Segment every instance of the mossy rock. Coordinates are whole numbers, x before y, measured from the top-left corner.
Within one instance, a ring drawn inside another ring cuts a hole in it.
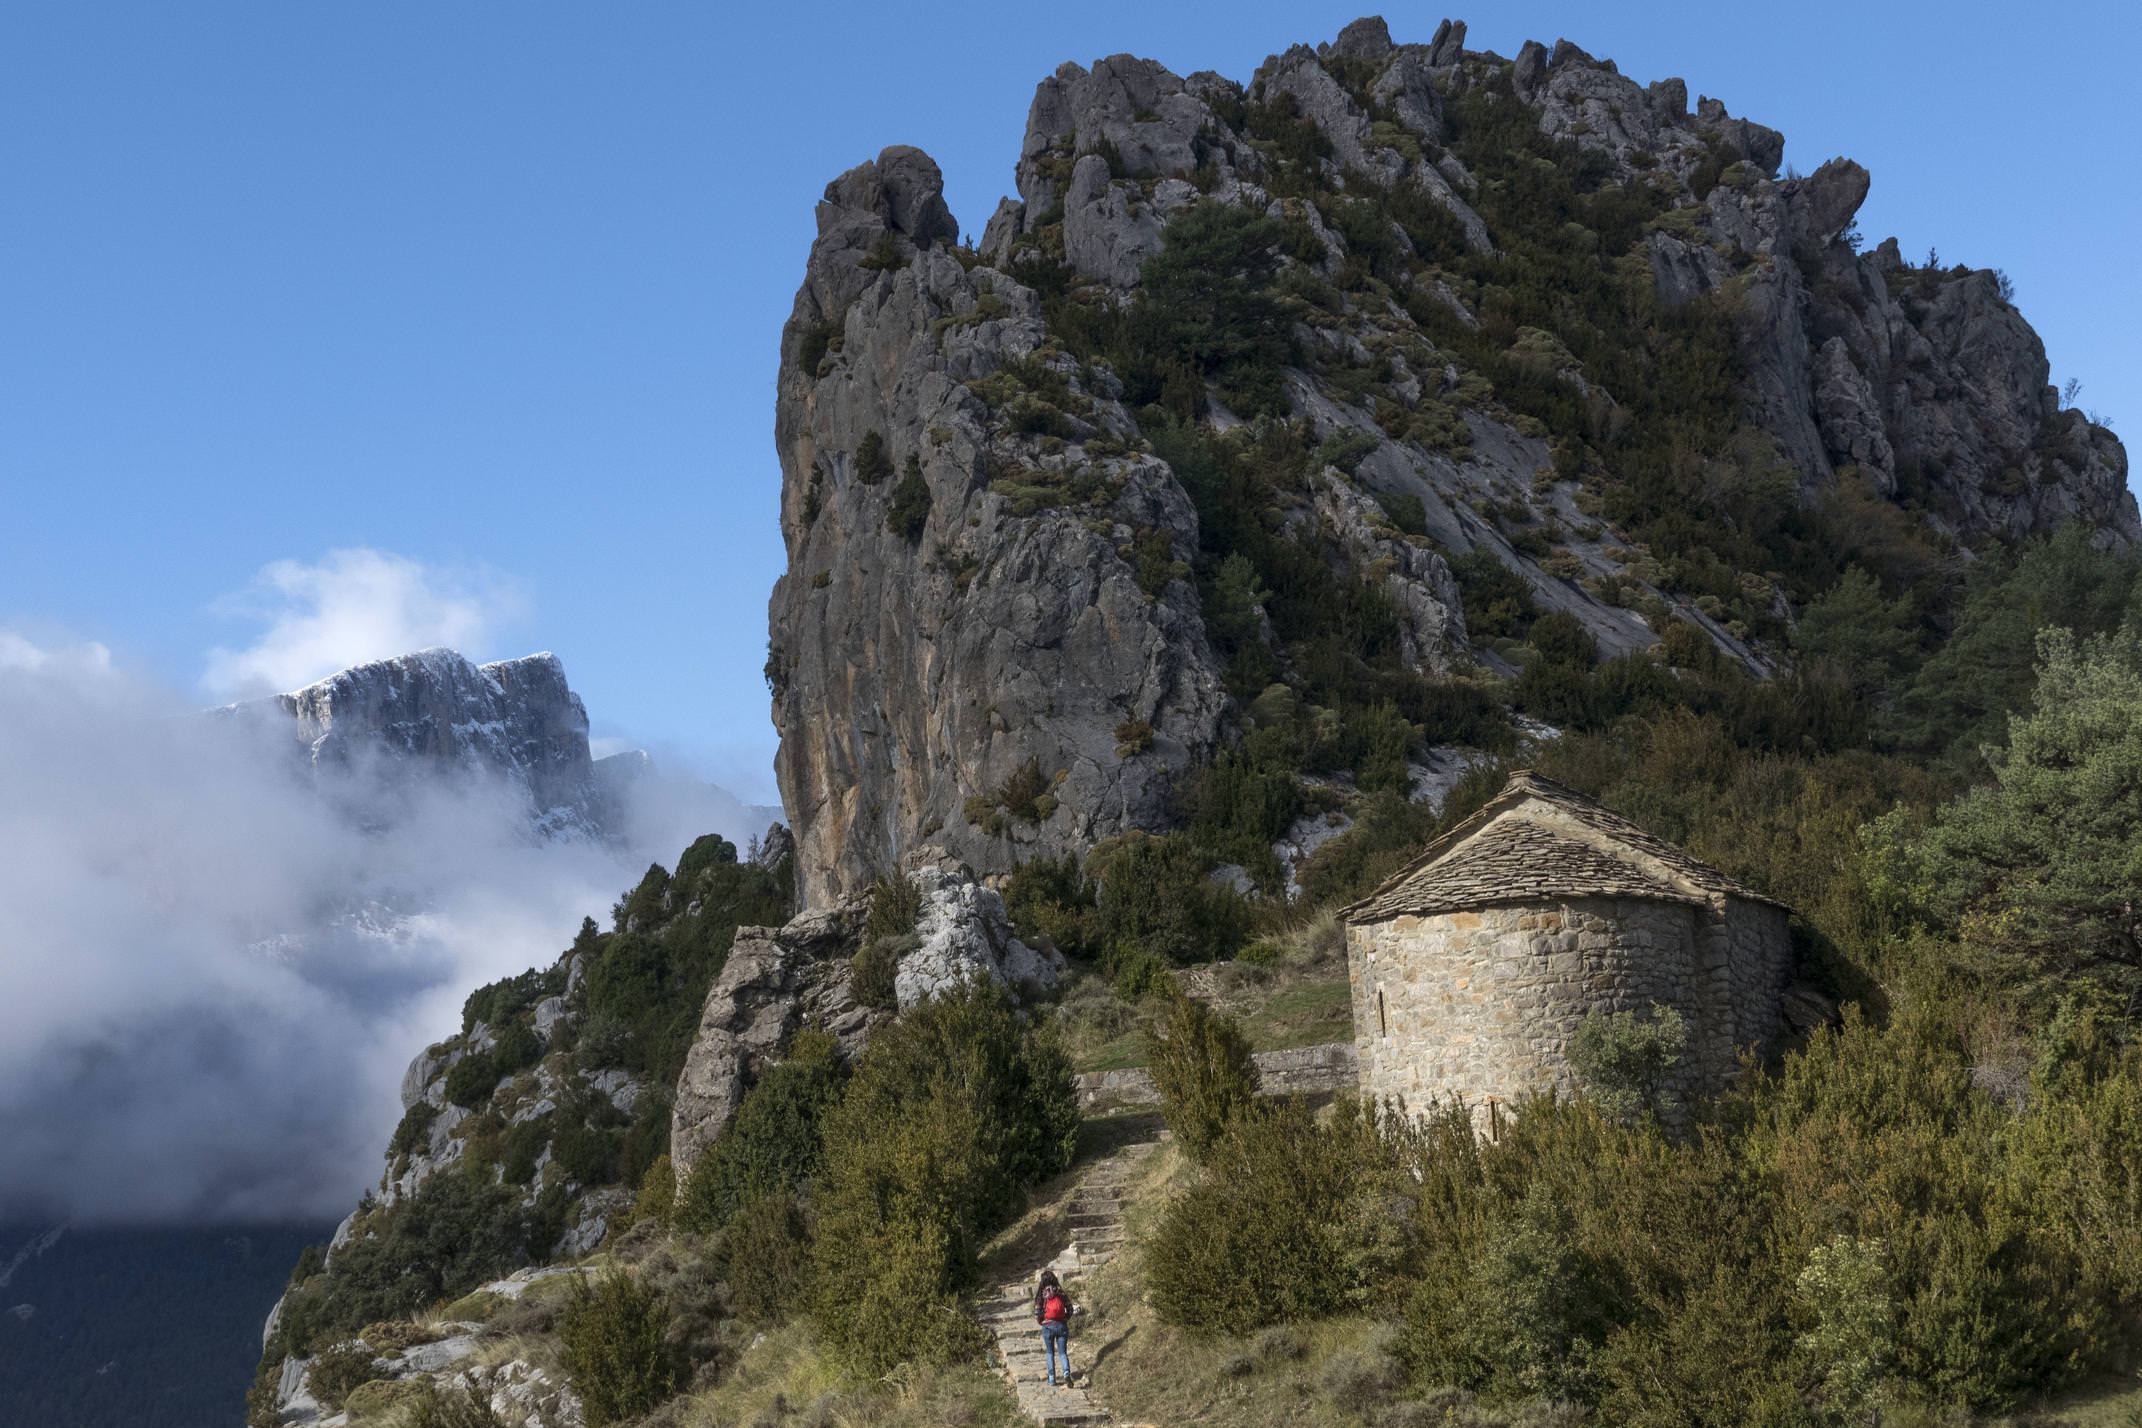
[[[479,1289],[447,1305],[441,1312],[441,1317],[447,1320],[482,1323],[490,1320],[509,1302],[506,1297],[492,1291]]]
[[[422,1381],[415,1379],[382,1379],[365,1383],[352,1390],[345,1401],[344,1408],[352,1425],[383,1423],[390,1421],[399,1408],[413,1403],[422,1393]]]
[[[386,1355],[398,1353],[414,1345],[436,1341],[442,1335],[414,1321],[399,1320],[370,1323],[362,1329],[359,1336],[375,1354]]]

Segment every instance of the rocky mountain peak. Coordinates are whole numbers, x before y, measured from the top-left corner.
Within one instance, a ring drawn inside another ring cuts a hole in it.
[[[1574,620],[1603,657],[1647,650],[1677,622],[1758,675],[1781,667],[1795,594],[1755,549],[1706,562],[1673,552],[1667,526],[1721,491],[1780,488],[1811,509],[1863,488],[1959,551],[2084,522],[2107,544],[2142,540],[2120,443],[2058,403],[2041,346],[1995,273],[1905,265],[1890,244],[1862,253],[1853,222],[1872,180],[1849,158],[1780,177],[1784,136],[1669,77],[1644,86],[1572,42],[1526,43],[1514,60],[1467,49],[1461,20],[1409,44],[1374,16],[1269,58],[1246,83],[1123,54],[1059,68],[1038,83],[1005,198],[973,251],[959,248],[936,165],[916,149],[890,148],[831,183],[783,345],[776,414],[789,568],[773,594],[768,672],[803,896],[817,906],[938,846],[984,871],[1180,818],[1183,778],[1241,732],[1262,684],[1287,685],[1337,719],[1329,659],[1366,658],[1407,690],[1456,675],[1510,673],[1504,598]],[[1748,518],[1722,509],[1695,517],[1726,536]],[[1365,622],[1334,646],[1330,621]]]
[[[547,652],[478,666],[451,649],[435,648],[351,667],[303,688],[250,706],[255,714],[287,719],[301,758],[313,775],[338,792],[359,784],[397,784],[420,773],[450,773],[495,779],[525,791],[537,826],[548,831],[594,831],[599,820],[596,777],[589,749],[587,714],[556,656]]]

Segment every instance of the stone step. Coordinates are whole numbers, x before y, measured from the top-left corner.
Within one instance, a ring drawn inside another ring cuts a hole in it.
[[[1115,1420],[1106,1411],[1090,1404],[1052,1403],[1043,1401],[1030,1404],[1022,1402],[1022,1406],[1033,1421],[1047,1428],[1084,1428],[1088,1425],[1111,1425]],[[1044,1383],[1041,1392],[1045,1395],[1050,1392]]]

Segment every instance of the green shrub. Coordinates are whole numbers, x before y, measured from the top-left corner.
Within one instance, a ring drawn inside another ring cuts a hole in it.
[[[1205,1160],[1233,1122],[1254,1104],[1259,1079],[1247,1040],[1236,1023],[1179,992],[1169,998],[1165,1020],[1147,1034],[1147,1065],[1160,1095],[1163,1119],[1195,1159]]]
[[[673,883],[668,871],[658,864],[651,864],[635,888],[614,904],[612,910],[613,930],[619,932],[642,930],[663,920],[668,909],[668,897]]]
[[[1218,959],[1232,953],[1246,937],[1250,919],[1247,905],[1238,892],[1207,879],[1204,860],[1186,838],[1129,833],[1096,847],[1086,864],[1096,883],[1096,932],[1112,975],[1120,965],[1136,964],[1142,955],[1177,965]]]
[[[559,1336],[566,1369],[592,1428],[643,1414],[676,1393],[678,1365],[666,1341],[671,1312],[659,1293],[614,1270],[591,1284],[584,1277],[575,1281],[574,1297],[559,1321]]]
[[[2142,625],[2119,634],[2080,642],[2065,630],[2046,631],[2039,641],[2040,673],[2030,709],[2011,717],[2007,748],[1989,750],[1995,779],[1946,804],[1923,833],[1912,833],[1910,817],[1893,813],[1881,826],[1882,871],[1878,896],[1951,926],[2007,974],[2053,996],[2078,983],[2098,983],[2125,999],[2142,989],[2142,921],[2136,917],[2135,891],[2142,879]]]
[[[796,358],[797,368],[807,379],[815,378],[820,364],[830,347],[837,330],[833,323],[819,322],[806,325],[800,330],[797,340]]]
[[[892,475],[893,464],[881,433],[872,429],[864,435],[854,454],[854,471],[857,481],[874,486]]]
[[[388,1160],[392,1162],[407,1154],[413,1153],[427,1146],[432,1126],[439,1114],[438,1108],[425,1101],[418,1101],[407,1109],[397,1126],[388,1148]]]
[[[874,937],[864,942],[851,959],[850,992],[860,1005],[881,1010],[894,1010],[897,1004],[897,971],[901,957],[919,945],[917,937],[909,934]]]
[[[463,1388],[442,1388],[430,1378],[415,1380],[415,1392],[406,1410],[407,1428],[505,1428],[505,1423],[492,1408],[488,1397]]]
[[[1810,1326],[1798,1339],[1798,1348],[1820,1371],[1825,1405],[1841,1418],[1868,1418],[1896,1353],[1895,1308],[1888,1289],[1885,1247],[1881,1241],[1840,1235],[1813,1250],[1795,1282],[1795,1294]]]
[[[1666,1080],[1687,1049],[1686,1022],[1674,1008],[1654,1004],[1647,1018],[1632,1012],[1590,1012],[1569,1039],[1568,1056],[1587,1092],[1607,1116],[1626,1122],[1644,1114],[1655,1117],[1670,1109]]]
[[[782,1321],[796,1306],[810,1278],[811,1267],[804,1223],[791,1190],[778,1189],[761,1193],[743,1202],[728,1219],[716,1258],[727,1287],[729,1309],[750,1323],[771,1324]]]
[[[911,878],[891,876],[878,878],[870,888],[868,913],[864,931],[865,938],[871,940],[903,936],[914,932],[922,909],[923,898],[920,886]]]
[[[1588,669],[1597,662],[1599,653],[1596,640],[1580,619],[1567,611],[1550,610],[1534,620],[1526,635],[1526,641],[1537,651],[1540,658],[1548,663]]]
[[[1422,844],[1437,830],[1438,818],[1433,808],[1424,803],[1412,803],[1396,792],[1380,793],[1357,805],[1354,827],[1318,846],[1300,866],[1296,874],[1303,901],[1315,907],[1343,904],[1366,894],[1418,852]]]
[[[469,994],[463,1005],[461,1031],[465,1036],[479,1023],[500,1027],[540,1000],[564,992],[565,970],[562,963],[545,969],[533,969],[484,986]]]
[[[501,1079],[511,1076],[539,1061],[543,1053],[543,1041],[525,1021],[513,1020],[498,1028],[496,1043],[489,1053],[493,1067]]]
[[[508,1126],[500,1148],[499,1161],[501,1177],[507,1184],[528,1185],[535,1175],[537,1161],[550,1139],[555,1115],[545,1114]]]
[[[874,1038],[825,1128],[825,1159],[815,1187],[810,1314],[821,1341],[855,1372],[877,1374],[908,1360],[938,1360],[973,1343],[973,1328],[954,1298],[972,1274],[975,1251],[987,1234],[1021,1205],[1025,1186],[1068,1165],[1077,1134],[1078,1112],[1071,1070],[1051,1031],[1027,1027],[1002,991],[980,982],[915,1006]]]
[[[1065,854],[1058,857],[1038,856],[1018,865],[1011,874],[1004,892],[1007,913],[1024,940],[1049,943],[1070,956],[1088,956],[1097,952],[1096,891],[1076,855]]]
[[[674,1217],[677,1198],[676,1174],[670,1156],[666,1153],[655,1157],[642,1177],[626,1223],[649,1221],[666,1227]]]
[[[355,1235],[336,1252],[331,1263],[293,1294],[284,1314],[286,1337],[293,1350],[304,1353],[315,1338],[327,1342],[374,1322],[411,1318],[433,1303],[454,1298],[525,1263],[536,1227],[514,1187],[494,1184],[456,1168],[430,1176],[413,1196],[360,1221]]]
[[[926,524],[932,501],[929,485],[922,472],[918,456],[910,455],[901,478],[894,486],[886,515],[887,530],[911,542],[919,540]]]
[[[1474,639],[1496,636],[1515,636],[1524,633],[1536,615],[1536,606],[1528,583],[1484,545],[1447,562],[1459,584],[1468,632]]]
[[[501,1078],[490,1054],[482,1051],[468,1051],[448,1069],[444,1083],[444,1094],[452,1104],[473,1110],[488,1100]]]
[[[1287,833],[1300,813],[1303,801],[1297,780],[1290,770],[1261,763],[1235,751],[1223,751],[1195,778],[1190,793],[1193,833],[1214,855],[1250,867],[1271,862],[1274,882],[1279,871],[1269,846]]]
[[[1404,1234],[1390,1207],[1400,1174],[1373,1116],[1344,1101],[1329,1124],[1320,1125],[1305,1103],[1290,1100],[1265,1104],[1232,1122],[1185,1193],[1168,1203],[1147,1248],[1145,1260],[1152,1304],[1165,1320],[1182,1325],[1240,1333],[1272,1323],[1297,1321],[1368,1308],[1382,1302],[1402,1265]]]
[[[730,1125],[692,1167],[676,1208],[677,1224],[704,1233],[725,1226],[745,1203],[775,1192],[791,1193],[817,1170],[822,1153],[822,1123],[840,1095],[846,1076],[836,1039],[821,1030],[807,1029],[796,1033],[783,1060],[764,1070],[740,1102]]]
[[[893,231],[889,227],[880,233],[869,253],[858,261],[858,266],[866,271],[879,272],[892,271],[906,266],[907,259]]]
[[[307,1372],[309,1386],[322,1404],[332,1410],[339,1410],[351,1392],[363,1384],[376,1381],[385,1376],[378,1364],[375,1351],[360,1340],[352,1340],[321,1349],[313,1358]]]
[[[710,870],[734,867],[740,862],[736,845],[717,834],[707,834],[695,839],[679,857],[673,881],[675,886],[690,891],[698,890],[703,882],[702,875]]]
[[[702,851],[687,897],[671,897],[666,911],[654,890],[656,867],[621,907],[623,931],[606,936],[587,961],[582,993],[588,1018],[576,1054],[583,1065],[615,1065],[630,1069],[658,1085],[673,1085],[696,1031],[706,992],[726,959],[737,925],[778,925],[787,919],[790,889],[775,872],[733,859],[733,844]],[[660,878],[662,894],[680,880]],[[685,910],[693,900],[700,906],[696,914]]]
[[[1162,251],[1146,262],[1128,325],[1133,344],[1120,365],[1133,404],[1171,399],[1183,416],[1194,415],[1203,405],[1202,393],[1172,374],[1183,370],[1211,381],[1234,410],[1245,417],[1284,413],[1286,403],[1279,373],[1293,352],[1288,326],[1280,317],[1273,291],[1281,229],[1277,222],[1244,206],[1206,201],[1176,215],[1164,230]]]
[[[1487,1235],[1483,1251],[1466,1266],[1453,1287],[1426,1280],[1412,1305],[1415,1347],[1423,1357],[1417,1369],[1424,1381],[1463,1384],[1496,1401],[1570,1397],[1583,1387],[1591,1303],[1599,1291],[1577,1245],[1573,1218],[1542,1181],[1534,1180],[1521,1199]]]

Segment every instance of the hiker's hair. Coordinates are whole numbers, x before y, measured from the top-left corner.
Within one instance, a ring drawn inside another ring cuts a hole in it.
[[[1044,1269],[1041,1274],[1037,1286],[1039,1288],[1060,1287],[1060,1282],[1052,1269]]]

